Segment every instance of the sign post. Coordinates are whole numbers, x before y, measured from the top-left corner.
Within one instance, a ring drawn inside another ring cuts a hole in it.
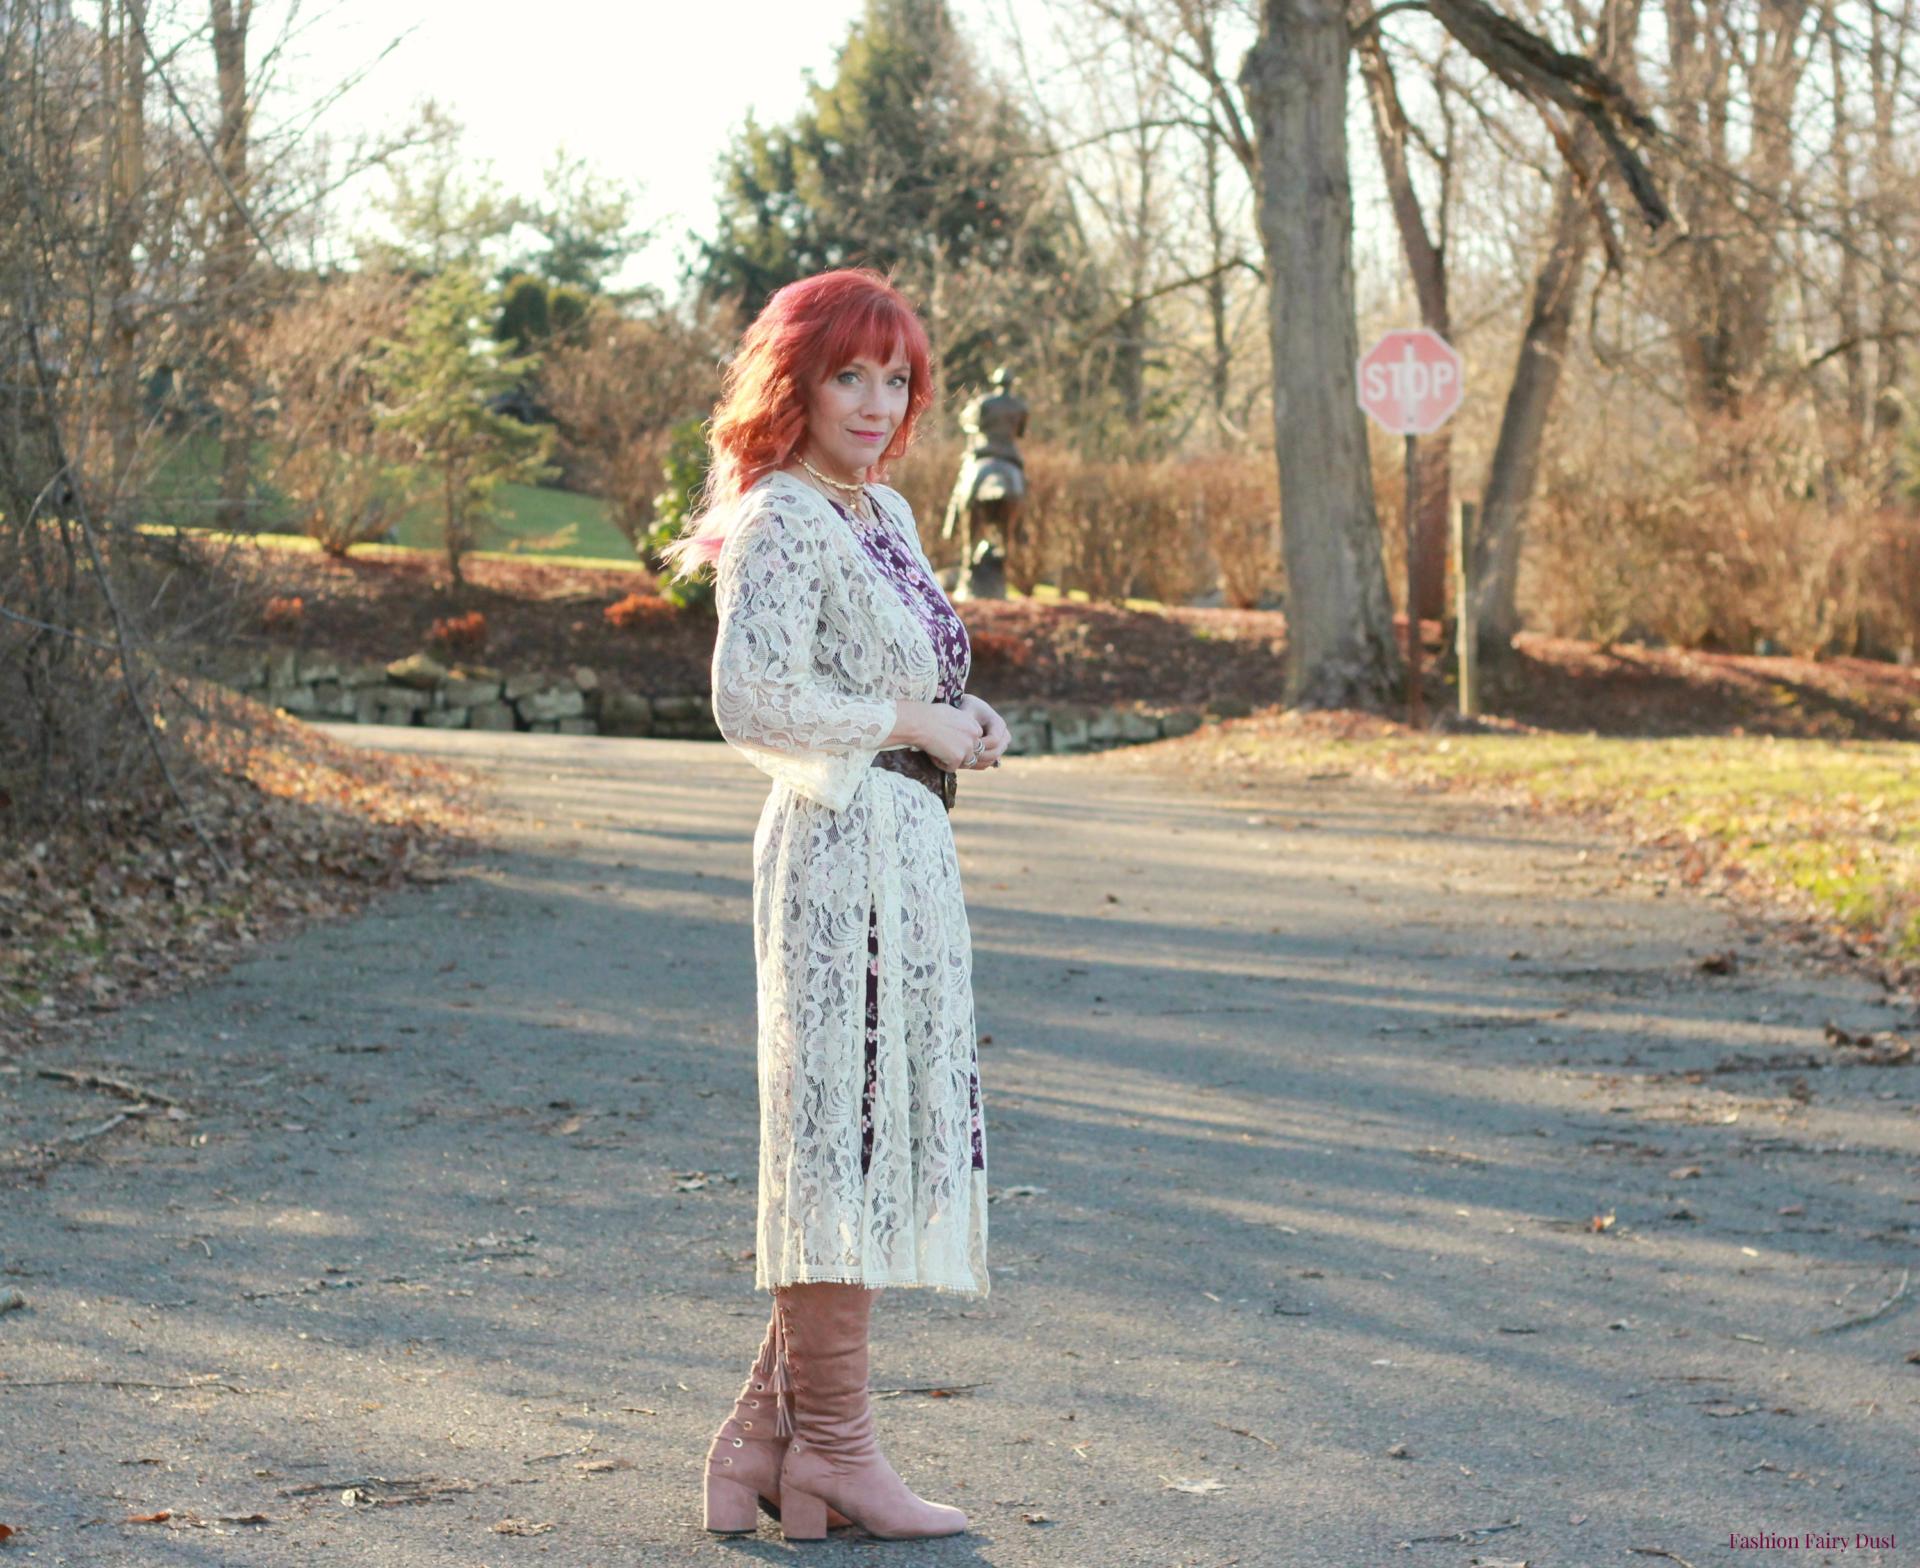
[[[1458,709],[1463,716],[1475,716],[1479,711],[1477,664],[1478,638],[1470,576],[1473,556],[1477,508],[1475,504],[1456,497],[1452,508],[1451,533],[1455,590],[1455,620],[1458,673]]]
[[[1417,436],[1437,430],[1458,408],[1464,396],[1463,364],[1458,354],[1440,335],[1427,328],[1389,330],[1360,357],[1355,370],[1361,410],[1387,430],[1405,437],[1405,473],[1403,515],[1407,576],[1407,622],[1408,720],[1415,727],[1423,726],[1420,619],[1418,613]]]

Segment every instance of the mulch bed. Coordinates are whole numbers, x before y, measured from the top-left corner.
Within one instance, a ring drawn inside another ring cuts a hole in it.
[[[651,594],[653,579],[641,570],[487,559],[469,561],[467,589],[454,594],[437,556],[385,551],[337,561],[315,554],[274,551],[261,557],[278,593],[303,600],[297,630],[259,634],[260,647],[287,643],[355,662],[384,662],[425,647],[434,620],[480,610],[487,622],[487,642],[466,662],[559,677],[580,665],[636,691],[702,693],[708,689],[714,623],[710,611],[672,612],[623,628],[608,623],[606,608],[633,593]],[[1920,739],[1920,670],[1858,659],[1808,660],[1621,646],[1608,652],[1571,639],[1522,635],[1512,669],[1488,687],[1487,710],[1527,726],[1618,735],[1710,733]],[[1278,611],[1170,607],[1146,611],[1069,600],[971,601],[958,606],[974,646],[972,686],[993,702],[1067,701],[1201,707],[1226,698],[1261,708],[1280,702],[1285,678],[1285,615]],[[1453,699],[1437,669],[1439,626],[1428,623],[1429,707],[1448,707]]]
[[[500,560],[470,560],[465,591],[454,593],[440,561],[424,555],[331,559],[315,554],[274,552],[261,562],[275,573],[274,593],[302,599],[297,628],[259,636],[259,647],[287,645],[354,662],[384,662],[421,649],[448,657],[428,640],[434,621],[480,611],[486,619],[487,641],[465,659],[506,671],[562,676],[580,665],[636,691],[703,693],[708,689],[715,621],[709,609],[667,613],[626,628],[608,623],[606,609],[631,594],[651,595],[654,581],[646,572]],[[1284,618],[1275,612],[1175,609],[1159,614],[1079,602],[973,601],[959,606],[974,646],[974,682],[991,701],[1061,700],[1201,706],[1220,696],[1262,703],[1277,699],[1283,677]]]
[[[1689,734],[1768,735],[1828,739],[1920,740],[1920,669],[1851,657],[1820,660],[1619,646],[1608,652],[1575,640],[1523,634],[1516,641],[1515,671],[1491,695],[1490,710],[1536,728],[1617,736],[1659,737]]]

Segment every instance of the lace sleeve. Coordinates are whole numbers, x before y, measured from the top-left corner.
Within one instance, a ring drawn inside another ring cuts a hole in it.
[[[816,661],[832,665],[838,655],[832,644],[850,646],[864,633],[826,600],[827,547],[807,519],[756,506],[736,522],[717,562],[715,592],[718,627],[712,665],[713,714],[724,740],[747,753],[766,772],[833,810],[844,810],[897,722],[897,702],[885,697],[861,697],[835,687],[816,672]]]

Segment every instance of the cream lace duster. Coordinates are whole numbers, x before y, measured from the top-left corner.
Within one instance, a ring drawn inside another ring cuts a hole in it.
[[[718,632],[712,663],[713,712],[723,737],[774,780],[752,843],[760,1130],[756,1288],[823,1280],[987,1295],[987,1173],[972,1166],[969,1082],[976,1063],[970,934],[950,824],[941,803],[920,783],[870,763],[895,724],[898,701],[935,698],[938,658],[923,624],[867,554],[849,523],[809,486],[776,472],[748,491],[716,565]],[[869,911],[878,903],[878,1057],[870,1169],[861,1170]],[[882,517],[932,575],[904,498],[876,485]]]

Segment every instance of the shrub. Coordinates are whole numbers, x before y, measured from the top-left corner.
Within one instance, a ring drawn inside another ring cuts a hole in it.
[[[642,632],[670,618],[676,613],[673,604],[663,595],[634,592],[607,606],[602,614],[608,624],[618,630]]]
[[[678,537],[695,508],[698,495],[705,484],[710,458],[703,420],[691,418],[673,426],[661,470],[666,483],[655,499],[653,509],[654,524],[643,540],[643,556],[649,569],[658,569],[658,552]],[[662,596],[681,609],[712,603],[713,573],[708,570],[692,577],[670,576],[666,581]]]
[[[1091,599],[1113,601],[1140,595],[1180,604],[1210,586],[1210,569],[1192,498],[1182,490],[1172,463],[1166,461],[1090,460],[1066,448],[1037,446],[1027,456],[1029,495],[1007,571],[1010,583],[1026,592],[1039,579],[1085,591]]]
[[[1198,536],[1211,551],[1225,603],[1238,608],[1253,608],[1269,588],[1279,588],[1282,574],[1278,471],[1273,453],[1250,448],[1187,459],[1173,464],[1172,473],[1177,494],[1186,497]]]
[[[548,344],[539,377],[539,395],[559,424],[563,459],[579,487],[606,497],[616,525],[640,553],[652,526],[672,426],[711,406],[719,391],[719,365],[729,337],[720,306],[698,308],[688,320],[672,309],[641,316],[626,315],[611,300],[595,300],[578,329]]]
[[[1029,494],[1008,549],[1008,585],[1025,594],[1042,580],[1110,601],[1138,595],[1180,604],[1219,583],[1228,603],[1249,608],[1280,581],[1277,471],[1272,454],[1251,448],[1175,459],[1106,459],[1085,456],[1071,447],[1033,441],[1023,444]],[[929,557],[938,569],[959,565],[959,542],[940,538],[946,508],[961,468],[966,446],[955,437],[922,435],[888,478],[910,503]]]
[[[1811,658],[1828,652],[1896,651],[1920,635],[1920,562],[1912,518],[1881,502],[1889,487],[1885,459],[1868,448],[1844,465],[1808,435],[1804,407],[1780,400],[1752,405],[1742,416],[1703,420],[1685,442],[1625,464],[1598,445],[1559,457],[1546,474],[1530,528],[1521,586],[1530,617],[1544,629],[1602,642],[1651,636],[1678,646],[1747,652],[1773,649]]]
[[[431,624],[428,635],[428,641],[450,652],[465,654],[476,654],[484,647],[489,633],[484,613],[477,610],[463,615],[435,619]]]
[[[403,515],[409,499],[395,444],[379,430],[372,365],[380,340],[400,330],[405,319],[408,284],[400,276],[362,272],[314,284],[291,303],[248,330],[248,359],[261,381],[273,439],[280,451],[274,479],[299,527],[332,556],[344,556],[354,545],[386,536]]]
[[[959,564],[959,539],[942,540],[940,532],[948,500],[956,483],[966,447],[959,437],[929,430],[924,424],[908,452],[890,469],[886,482],[906,499],[914,515],[923,547],[936,570]]]
[[[304,602],[302,596],[274,596],[267,599],[261,611],[261,623],[264,630],[271,632],[297,629],[304,621]]]

